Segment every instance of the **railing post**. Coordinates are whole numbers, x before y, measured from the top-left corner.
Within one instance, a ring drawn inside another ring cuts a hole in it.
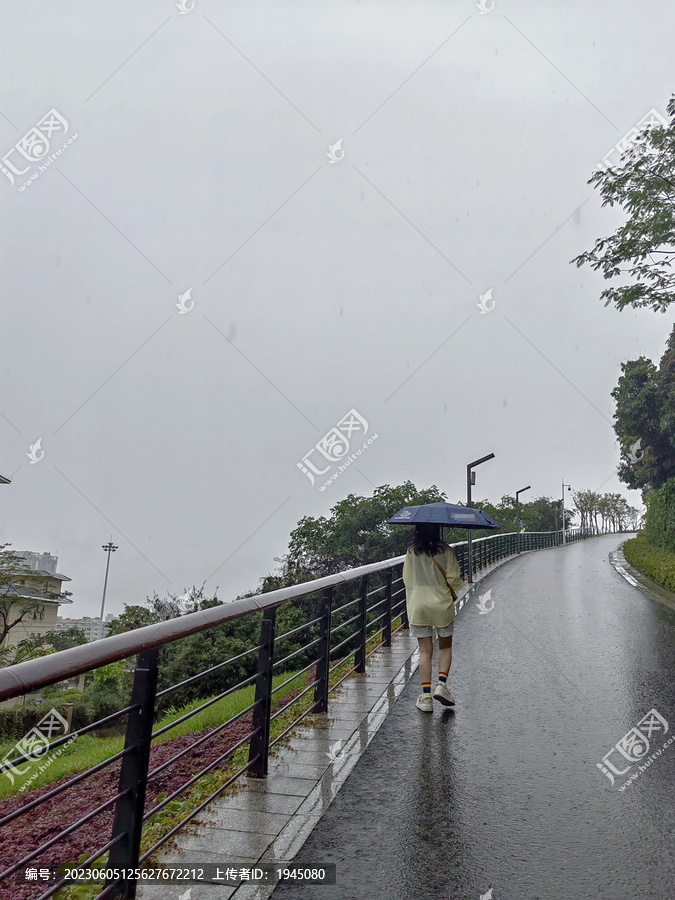
[[[332,608],[332,600],[334,587],[324,589],[323,594],[319,638],[316,676],[317,680],[314,693],[314,704],[312,708],[313,713],[327,712],[328,706],[330,655]]]
[[[274,640],[276,607],[264,611],[262,623],[255,694],[255,705],[252,718],[252,728],[254,732],[250,740],[248,775],[258,778],[263,778],[267,775],[268,763],[270,720],[272,697],[272,673],[274,649]]]
[[[355,671],[363,674],[366,670],[366,649],[367,637],[366,633],[367,621],[367,594],[368,576],[361,576],[360,583],[359,614],[359,643],[356,649],[355,656]]]
[[[130,705],[141,707],[128,714],[125,742],[125,749],[134,749],[122,758],[118,792],[123,795],[116,801],[112,833],[112,839],[124,835],[111,849],[106,869],[132,869],[138,866],[141,842],[147,780],[157,686],[159,647],[138,653]],[[115,884],[112,896],[133,900],[136,894],[136,882],[132,879]],[[114,884],[113,878],[106,885]]]
[[[464,579],[466,575],[465,556],[464,547],[460,546],[455,548],[455,553],[460,569],[460,576]]]
[[[392,589],[393,571],[390,567],[385,574],[385,612],[383,634],[383,646],[391,647],[392,633]]]

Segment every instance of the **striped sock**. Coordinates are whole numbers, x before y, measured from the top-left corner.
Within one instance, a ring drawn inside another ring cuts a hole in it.
[[[442,684],[446,684],[447,682],[448,672],[443,673],[439,671],[438,681]]]
[[[422,687],[423,693],[428,694],[432,693],[431,692],[431,682],[422,682]]]

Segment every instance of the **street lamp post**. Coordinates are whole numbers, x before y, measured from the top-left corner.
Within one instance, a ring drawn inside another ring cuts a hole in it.
[[[471,496],[471,487],[475,482],[475,473],[471,471],[475,467],[493,458],[496,454],[492,453],[484,457],[467,465],[467,507],[472,507]],[[473,584],[472,569],[472,546],[471,531],[469,528],[468,533],[467,547],[468,565],[468,582]]]
[[[99,639],[103,638],[103,619],[105,603],[110,558],[110,554],[119,548],[110,542],[106,545],[102,545],[102,549],[107,552],[107,559],[102,602],[100,617]]]
[[[519,494],[531,488],[531,485],[526,487],[516,492],[515,496],[516,502],[516,509],[518,530],[517,551],[520,552],[521,542],[521,527],[519,509]]]
[[[564,490],[566,486],[568,490],[571,490],[571,485],[564,483],[564,477],[562,483],[562,534],[563,538],[562,542],[564,546],[566,542],[565,533],[565,517],[564,494]]]

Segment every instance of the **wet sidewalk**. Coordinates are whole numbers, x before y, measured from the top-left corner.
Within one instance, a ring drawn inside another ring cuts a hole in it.
[[[330,696],[328,713],[313,716],[313,724],[298,726],[287,745],[279,748],[269,760],[268,775],[264,780],[241,776],[239,792],[218,799],[194,821],[200,833],[176,835],[178,850],[163,852],[162,861],[191,867],[197,863],[251,868],[255,865],[287,865],[296,855],[329,806],[368,747],[417,669],[419,655],[416,641],[406,629],[394,635],[391,648],[379,648],[368,658],[366,674],[349,676]],[[236,894],[236,900],[264,900],[271,895],[274,886],[254,885],[186,885],[139,886],[138,900],[179,900],[191,886],[190,900],[226,900]],[[479,573],[473,586],[466,585],[458,594],[458,609],[462,609],[472,591],[478,590],[479,582],[506,561],[502,561]],[[323,894],[325,887],[315,887]]]
[[[417,680],[409,682],[347,781],[294,859],[295,866],[337,865],[337,886],[277,885],[272,900],[477,900],[486,895],[495,900],[664,900],[675,897],[675,743],[675,613],[619,576],[608,558],[630,535],[605,535],[567,546],[537,551],[509,561],[485,578],[478,591],[491,597],[482,613],[471,598],[457,619],[449,683],[458,705],[426,714],[416,710]]]
[[[654,753],[675,725],[675,613],[642,593],[610,565],[610,556],[629,535],[607,535],[562,547],[524,553],[492,567],[460,595],[449,683],[458,706],[425,714],[414,707],[419,688],[417,642],[405,631],[370,657],[366,675],[349,677],[331,697],[329,712],[310,727],[300,727],[288,746],[270,759],[267,779],[245,779],[238,794],[216,801],[201,817],[199,835],[178,835],[179,852],[167,850],[165,861],[252,867],[256,864],[337,865],[337,885],[196,885],[151,887],[138,890],[141,900],[268,900],[477,900],[492,888],[491,900],[667,900],[675,879],[675,751],[672,744],[657,759]],[[611,783],[598,767],[608,753],[627,774]],[[642,754],[645,772],[612,749],[625,738],[624,751]],[[662,718],[647,721],[652,709]]]

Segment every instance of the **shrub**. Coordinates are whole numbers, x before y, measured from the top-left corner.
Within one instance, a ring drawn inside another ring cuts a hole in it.
[[[624,542],[623,552],[626,559],[631,565],[649,577],[669,590],[675,592],[675,552],[656,547],[647,541],[645,537],[641,536]]]
[[[659,488],[648,493],[645,498],[647,509],[645,520],[644,536],[652,546],[675,552],[675,478],[672,478]]]
[[[65,692],[53,692],[46,695],[44,701],[39,705],[31,703],[0,711],[0,742],[6,742],[20,739],[32,729],[54,707],[63,717],[67,718],[66,704],[73,704],[72,725],[70,730],[75,731],[93,721],[91,705],[86,697],[80,691],[73,690]]]

